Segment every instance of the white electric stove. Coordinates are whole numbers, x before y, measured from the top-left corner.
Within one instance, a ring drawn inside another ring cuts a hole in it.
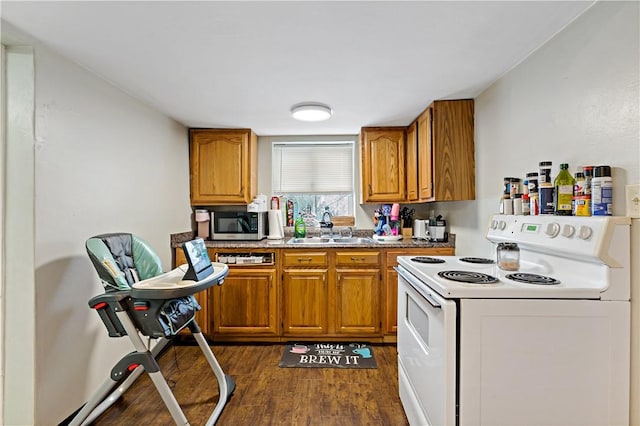
[[[400,395],[411,425],[435,424],[452,425],[536,424],[553,425],[582,424],[627,424],[629,404],[630,263],[629,219],[622,217],[597,217],[517,216],[495,215],[487,226],[487,238],[494,243],[517,243],[521,255],[517,271],[504,271],[497,266],[495,254],[485,257],[436,256],[432,257],[398,257],[398,337]]]

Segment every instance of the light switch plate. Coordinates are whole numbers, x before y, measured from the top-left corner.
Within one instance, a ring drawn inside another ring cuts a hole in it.
[[[640,184],[633,184],[631,185],[626,185],[626,195],[625,199],[626,205],[626,216],[633,218],[640,218]]]

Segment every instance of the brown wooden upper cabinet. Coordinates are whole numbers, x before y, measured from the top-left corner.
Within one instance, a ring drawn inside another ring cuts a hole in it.
[[[190,145],[190,193],[192,206],[236,204],[249,204],[257,193],[257,137],[254,132],[249,129],[190,129],[189,133]]]
[[[405,146],[405,139],[406,131],[404,127],[366,127],[361,129],[360,141],[361,145],[361,159],[362,201],[374,203],[379,202],[403,201],[406,197]]]
[[[475,199],[474,117],[474,100],[455,100],[435,101],[416,119],[417,127],[418,165],[417,169],[418,179],[419,201],[438,201],[471,200]],[[410,175],[407,179],[414,179]]]
[[[474,100],[457,100],[435,101],[407,127],[366,127],[361,129],[361,155],[362,199],[363,203],[398,202],[421,202],[467,200],[475,199],[474,112]]]
[[[407,128],[406,135],[406,201],[411,202],[419,201],[418,180],[418,143],[417,132],[418,124],[416,120]]]

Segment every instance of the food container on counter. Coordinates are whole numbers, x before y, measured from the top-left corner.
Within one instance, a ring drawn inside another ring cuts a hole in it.
[[[497,247],[497,263],[499,268],[503,270],[510,271],[517,271],[519,268],[519,262],[520,254],[518,245],[515,243],[499,243]]]

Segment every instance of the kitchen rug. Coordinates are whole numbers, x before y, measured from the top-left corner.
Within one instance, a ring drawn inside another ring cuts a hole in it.
[[[288,343],[285,347],[281,359],[279,363],[279,367],[310,368],[377,368],[372,348],[369,344],[359,343]]]

